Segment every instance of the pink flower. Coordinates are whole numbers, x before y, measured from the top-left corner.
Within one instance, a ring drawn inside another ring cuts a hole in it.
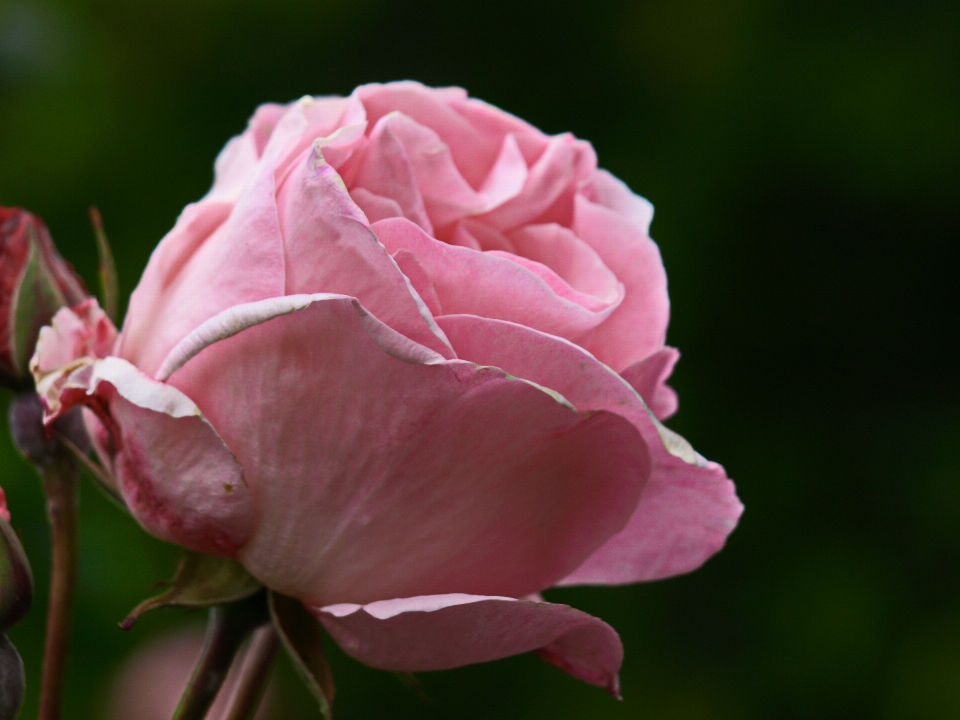
[[[230,141],[217,159],[215,185],[204,199],[188,207],[155,251],[133,296],[121,334],[113,340],[108,321],[92,302],[59,314],[42,336],[32,365],[51,420],[78,402],[95,410],[94,441],[134,516],[153,534],[196,550],[236,557],[268,587],[303,600],[348,653],[375,667],[408,671],[442,669],[533,650],[577,677],[615,691],[622,650],[617,634],[602,621],[566,606],[542,602],[536,593],[555,585],[632,583],[692,571],[720,548],[743,510],[724,471],[658,422],[676,409],[676,396],[664,383],[679,354],[664,345],[669,306],[660,254],[647,232],[653,209],[610,174],[598,169],[592,146],[567,134],[552,137],[456,88],[436,89],[405,82],[359,87],[349,98],[314,98],[258,108],[246,132]]]

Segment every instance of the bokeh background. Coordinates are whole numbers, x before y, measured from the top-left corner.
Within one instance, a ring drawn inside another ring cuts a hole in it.
[[[45,217],[62,251],[94,286],[95,259],[86,208],[99,204],[116,251],[124,296],[133,288],[151,250],[185,205],[207,191],[215,155],[261,101],[288,101],[304,94],[345,94],[364,81],[412,78],[434,85],[457,84],[551,132],[571,131],[594,142],[602,163],[657,206],[653,229],[668,270],[674,311],[669,341],[684,352],[674,378],[682,409],[670,424],[734,477],[748,511],[723,552],[692,575],[639,587],[552,591],[547,598],[595,612],[620,631],[627,647],[620,703],[529,656],[421,677],[429,704],[388,675],[364,668],[331,647],[338,687],[337,718],[644,718],[653,720],[791,718],[957,719],[960,715],[960,375],[957,302],[960,266],[960,3],[934,0],[541,0],[0,0],[0,204],[25,206]],[[125,635],[116,622],[174,568],[178,551],[146,536],[87,485],[83,489],[81,583],[65,719],[101,718],[111,675],[138,646],[174,628],[202,624],[202,615],[159,611]],[[0,477],[38,578],[38,599],[27,621],[11,633],[26,659],[30,695],[21,717],[35,717],[49,545],[39,484],[6,439],[0,441]],[[277,718],[318,718],[284,658],[279,660]]]

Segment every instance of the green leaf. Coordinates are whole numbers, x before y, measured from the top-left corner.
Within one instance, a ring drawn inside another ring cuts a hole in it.
[[[191,552],[179,562],[176,574],[166,591],[141,603],[121,623],[121,629],[130,630],[141,615],[151,610],[164,607],[177,607],[200,608],[233,602],[249,597],[262,588],[262,584],[250,575],[239,562],[231,559]]]
[[[292,660],[297,671],[318,703],[322,715],[329,720],[335,689],[331,670],[322,649],[322,627],[318,620],[297,600],[271,591],[269,595],[269,604],[271,617],[283,644]]]

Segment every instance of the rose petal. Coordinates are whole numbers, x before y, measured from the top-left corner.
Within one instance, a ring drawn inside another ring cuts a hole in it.
[[[664,347],[647,358],[626,368],[620,374],[641,396],[650,409],[658,419],[663,420],[673,415],[678,410],[678,399],[676,391],[666,383],[680,357],[679,351],[671,347]]]
[[[411,158],[395,131],[395,123],[390,122],[396,115],[389,115],[377,123],[351,181],[351,191],[364,190],[373,195],[390,199],[398,205],[401,211],[398,215],[407,218],[421,227],[429,234],[433,234],[433,226],[417,183]]]
[[[104,437],[98,437],[99,450],[110,458],[112,472],[127,505],[140,524],[157,537],[199,552],[232,556],[249,536],[253,528],[254,513],[253,502],[240,465],[194,403],[177,389],[148,377],[126,361],[116,357],[93,361],[73,373],[75,379],[61,396],[60,415],[78,403],[90,407],[109,430],[109,447],[104,448]],[[85,391],[77,391],[84,380]]]
[[[574,290],[594,297],[598,303],[608,305],[620,303],[625,289],[596,252],[570,230],[554,223],[549,224],[529,225],[509,233],[509,238],[519,256],[545,265],[557,274]]]
[[[577,293],[571,289],[565,298],[554,290],[542,276],[523,265],[521,260],[499,256],[494,252],[478,252],[469,248],[446,244],[427,235],[417,226],[402,217],[376,222],[372,228],[391,255],[403,249],[413,253],[431,280],[444,312],[452,314],[466,313],[514,321],[576,341],[602,322],[615,310],[615,303],[596,310],[584,307],[576,301]]]
[[[372,124],[391,112],[399,112],[421,125],[432,129],[449,149],[458,171],[472,188],[479,188],[483,186],[504,149],[505,138],[509,135],[513,136],[523,156],[525,164],[534,162],[542,153],[548,139],[542,132],[518,118],[479,100],[467,97],[467,92],[460,88],[430,88],[415,82],[399,82],[386,85],[372,84],[359,87],[353,94],[362,101]]]
[[[618,691],[617,675],[623,656],[622,645],[616,632],[601,620],[565,605],[509,598],[456,594],[449,594],[378,601],[366,605],[342,604],[313,609],[314,614],[348,654],[363,663],[379,669],[409,672],[439,670],[493,660],[530,651],[539,651],[548,661],[577,678],[606,688],[615,696]]]
[[[366,218],[348,194],[338,174],[324,159],[319,141],[302,160],[293,166],[290,174],[284,181],[277,196],[285,256],[285,294],[324,293],[343,294],[358,298],[364,306],[395,330],[447,357],[453,354],[427,307],[367,224]]]
[[[577,139],[569,133],[550,138],[547,147],[530,169],[522,190],[514,197],[482,216],[484,221],[504,231],[532,222],[558,222],[568,224],[572,215],[572,201],[573,193],[582,181],[591,176],[596,168],[596,157],[592,147],[588,142]],[[554,213],[555,217],[544,216],[563,197],[567,197],[566,212],[559,210]]]
[[[379,194],[394,198],[404,209],[404,214],[433,235],[433,228],[449,225],[469,215],[481,214],[499,206],[520,192],[527,178],[527,167],[513,136],[506,136],[496,160],[480,188],[476,190],[464,179],[454,161],[450,149],[431,127],[419,124],[401,112],[392,112],[379,120],[371,136],[371,143],[362,167],[356,178],[356,184]],[[416,203],[420,196],[430,220],[428,224],[420,220],[420,210]]]
[[[195,227],[192,222],[178,223],[153,253],[142,280],[132,295],[121,338],[120,355],[150,375],[154,374],[171,348],[199,324],[233,305],[284,294],[284,246],[277,215],[273,166],[261,161],[258,171],[232,209],[222,203],[208,205],[201,203],[194,212],[209,222],[202,228]],[[224,209],[230,216],[208,235],[203,234],[216,218],[222,221]]]
[[[521,596],[547,586],[569,573],[627,521],[648,471],[645,448],[632,424],[606,411],[581,417],[555,395],[493,369],[444,359],[380,323],[350,297],[314,296],[309,307],[268,320],[206,347],[171,376],[170,382],[194,398],[238,457],[258,502],[258,528],[239,557],[254,575],[278,591],[318,605],[452,591]],[[270,300],[282,314],[296,298]],[[252,308],[250,317],[261,318],[261,309]]]
[[[705,461],[679,436],[660,425],[648,411],[638,394],[621,378],[581,348],[563,340],[519,325],[467,315],[447,316],[437,319],[460,357],[481,364],[489,364],[559,392],[581,411],[604,410],[618,413],[632,422],[640,431],[652,457],[653,469],[629,524],[560,584],[623,584],[671,576],[695,569],[721,548],[743,510],[733,486],[720,465]]]
[[[595,330],[584,346],[602,361],[619,371],[663,348],[669,317],[669,304],[666,275],[657,245],[642,230],[635,216],[640,212],[634,207],[634,215],[623,215],[608,207],[591,201],[578,194],[574,202],[573,231],[597,252],[605,264],[625,286],[625,299],[603,325]]]

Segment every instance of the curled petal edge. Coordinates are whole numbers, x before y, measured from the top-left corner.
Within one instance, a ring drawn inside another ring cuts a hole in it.
[[[498,659],[526,652],[536,652],[553,665],[582,681],[605,688],[612,695],[619,697],[618,673],[623,657],[623,646],[616,631],[601,620],[569,606],[528,599],[460,594],[447,594],[383,600],[362,605],[349,603],[309,608],[345,651],[359,661],[380,669],[407,672],[439,670]]]

